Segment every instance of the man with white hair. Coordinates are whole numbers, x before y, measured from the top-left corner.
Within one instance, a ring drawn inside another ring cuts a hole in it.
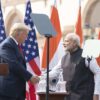
[[[33,85],[34,84],[39,82],[39,77],[34,75],[34,76],[28,71],[26,69],[26,65],[25,60],[21,54],[20,49],[19,51],[18,45],[22,44],[25,40],[27,38],[28,34],[30,28],[23,23],[15,23],[10,30],[10,36],[7,37],[0,45],[0,56],[3,60],[3,62],[8,63],[9,67],[9,74],[6,76],[0,76],[0,100],[25,100],[26,88],[25,89],[26,85],[26,81],[30,81]]]
[[[94,86],[94,77],[93,70],[94,72],[93,68],[97,66],[95,66],[89,67],[89,63],[88,63],[87,59],[81,57],[82,51],[82,49],[80,47],[80,40],[79,36],[74,33],[70,33],[66,35],[64,41],[63,46],[64,44],[65,52],[66,52],[64,56],[63,56],[61,60],[58,64],[58,65],[54,67],[50,73],[50,80],[54,78],[58,78],[58,77],[62,70],[64,81],[66,81],[66,88],[68,95],[66,96],[66,100],[93,100]]]

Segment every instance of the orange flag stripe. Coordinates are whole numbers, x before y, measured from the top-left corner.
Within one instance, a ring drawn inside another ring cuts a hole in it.
[[[80,5],[79,10],[78,17],[76,25],[76,33],[80,38],[80,43],[82,46],[83,40],[83,36],[82,29],[81,16],[81,7]]]
[[[96,58],[96,59],[99,66],[100,66],[100,54],[98,58]],[[99,30],[98,38],[100,41],[100,32]]]
[[[100,41],[100,32],[99,30],[98,38]]]
[[[49,45],[50,46],[49,49],[50,53],[49,51],[49,62],[50,62],[54,55],[57,49],[59,43],[62,35],[60,34],[62,34],[61,31],[59,17],[58,12],[56,8],[57,7],[52,6],[51,20],[52,24],[55,29],[57,33],[55,37],[50,38]],[[46,64],[47,60],[46,62],[47,47],[47,40],[45,43],[44,50],[43,48],[44,52],[43,50],[42,64],[42,68],[46,68],[47,65]]]

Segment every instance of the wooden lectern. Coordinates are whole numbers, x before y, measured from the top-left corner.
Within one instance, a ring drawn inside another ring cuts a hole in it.
[[[8,75],[9,71],[8,64],[6,63],[0,63],[0,75],[4,75],[2,76]]]
[[[51,93],[50,91],[49,96],[49,100],[64,100],[65,96],[67,96],[67,93],[63,92],[53,92]],[[46,100],[46,93],[44,92],[37,92],[38,96],[39,96],[39,100]]]

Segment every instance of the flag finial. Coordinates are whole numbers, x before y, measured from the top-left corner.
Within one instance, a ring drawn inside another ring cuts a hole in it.
[[[58,1],[54,0],[54,6],[57,6],[57,2]]]

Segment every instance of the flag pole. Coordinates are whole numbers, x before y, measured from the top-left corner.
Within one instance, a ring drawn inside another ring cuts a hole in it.
[[[56,0],[54,0],[54,5],[57,3]]]
[[[54,4],[53,5],[57,7],[57,2],[58,1],[54,0]],[[51,13],[53,9],[53,8],[52,6]]]
[[[60,0],[60,4],[62,4],[62,0]]]
[[[79,8],[81,5],[81,0],[79,0]]]
[[[43,1],[45,2],[45,8],[47,4],[47,0]]]

